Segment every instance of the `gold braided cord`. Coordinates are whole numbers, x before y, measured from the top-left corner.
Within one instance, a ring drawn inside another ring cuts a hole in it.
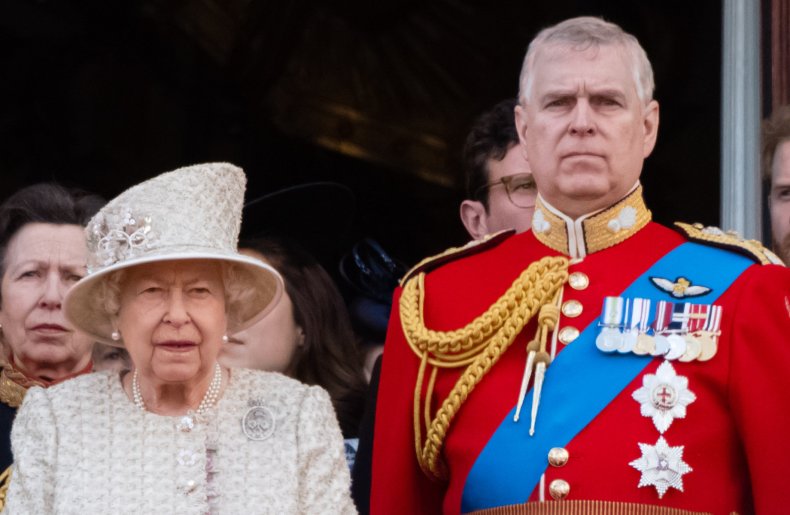
[[[6,501],[7,492],[10,484],[12,474],[12,470],[13,464],[4,470],[0,475],[0,510],[4,509]]]
[[[541,307],[554,302],[568,276],[568,259],[564,257],[546,257],[531,264],[512,284],[505,293],[482,314],[461,329],[449,331],[434,331],[425,327],[423,315],[424,291],[424,274],[421,273],[406,283],[400,301],[400,314],[404,334],[410,346],[421,361],[414,393],[414,428],[418,462],[427,475],[438,478],[444,477],[439,458],[445,437],[452,420],[470,393],[512,343],[516,337]],[[431,422],[427,425],[437,368],[456,368],[467,366]],[[552,327],[553,310],[548,310],[545,317],[541,312],[538,340],[545,342],[545,335]],[[427,366],[433,367],[424,400],[422,393]],[[425,417],[426,438],[423,443],[421,414]],[[424,414],[420,408],[424,401],[425,405]]]

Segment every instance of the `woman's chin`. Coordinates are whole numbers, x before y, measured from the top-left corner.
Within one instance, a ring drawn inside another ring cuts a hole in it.
[[[198,366],[192,364],[180,363],[174,363],[172,364],[162,364],[153,366],[153,374],[156,378],[164,383],[184,383],[196,379],[199,374],[200,370]]]

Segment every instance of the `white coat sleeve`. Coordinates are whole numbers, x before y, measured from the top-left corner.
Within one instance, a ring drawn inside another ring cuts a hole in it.
[[[309,387],[303,397],[299,411],[297,434],[298,441],[299,513],[344,514],[357,514],[356,510],[350,496],[350,472],[345,456],[343,439],[332,404],[327,393],[319,387]]]
[[[11,480],[3,514],[32,514],[47,515],[55,512],[54,497],[56,482],[57,430],[51,403],[46,391],[38,387],[32,387],[28,391],[13,424],[11,434],[12,451],[14,459]]]

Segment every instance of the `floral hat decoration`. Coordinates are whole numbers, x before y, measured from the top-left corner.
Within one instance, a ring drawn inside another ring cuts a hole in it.
[[[246,176],[240,168],[228,163],[208,163],[181,168],[158,176],[130,188],[104,206],[91,220],[86,229],[88,248],[88,275],[73,286],[64,300],[64,312],[70,322],[100,342],[122,347],[122,342],[112,340],[112,316],[104,306],[103,283],[114,272],[147,263],[191,259],[211,259],[233,264],[233,273],[224,275],[239,283],[230,286],[243,289],[244,295],[232,295],[227,306],[229,332],[236,332],[253,324],[271,310],[283,292],[283,280],[272,267],[256,259],[238,254],[237,249],[246,180]]]

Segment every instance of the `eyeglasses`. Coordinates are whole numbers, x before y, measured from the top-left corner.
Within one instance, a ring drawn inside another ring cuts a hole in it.
[[[522,173],[505,176],[494,182],[481,186],[475,193],[475,198],[479,198],[484,191],[500,185],[504,186],[507,196],[511,203],[520,208],[530,208],[535,206],[536,196],[537,191],[535,182],[532,174],[526,173]]]

